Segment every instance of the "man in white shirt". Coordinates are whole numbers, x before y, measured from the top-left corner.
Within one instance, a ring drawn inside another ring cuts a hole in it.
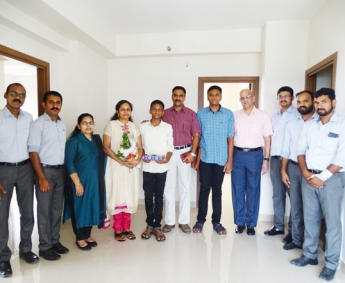
[[[304,126],[298,146],[297,152],[299,165],[303,174],[302,187],[305,230],[303,248],[304,251],[300,258],[292,260],[291,263],[297,266],[318,265],[318,242],[320,231],[321,216],[324,216],[327,228],[326,235],[325,265],[318,277],[322,280],[329,281],[333,279],[339,263],[340,252],[342,239],[342,230],[341,215],[345,184],[345,121],[344,117],[339,116],[335,111],[336,102],[334,90],[329,88],[322,88],[315,93],[315,108],[320,117]]]
[[[163,205],[163,198],[167,172],[169,168],[169,161],[174,151],[173,136],[173,131],[172,126],[161,119],[164,113],[164,106],[163,102],[159,100],[155,100],[151,104],[149,113],[152,115],[151,121],[140,125],[140,131],[142,138],[144,152],[143,155],[143,187],[145,194],[145,207],[147,216],[146,220],[147,224],[146,230],[142,233],[141,238],[144,239],[149,239],[153,233],[156,238],[156,240],[160,242],[165,240],[165,236],[161,229],[161,225]]]
[[[271,149],[270,175],[273,188],[273,193],[274,223],[271,229],[265,230],[264,235],[273,236],[281,234],[284,234],[284,225],[285,213],[286,195],[289,194],[289,190],[282,181],[281,176],[281,157],[286,126],[288,122],[296,117],[298,113],[295,107],[292,106],[292,102],[294,98],[293,93],[294,93],[292,87],[284,86],[277,91],[277,98],[280,108],[271,118],[273,130]],[[292,241],[291,232],[291,220],[289,216],[288,229],[288,233],[282,241],[288,243]]]

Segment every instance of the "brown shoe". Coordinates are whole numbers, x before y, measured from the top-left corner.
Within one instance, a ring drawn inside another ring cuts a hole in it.
[[[187,224],[179,224],[179,229],[180,227],[183,232],[188,234],[191,233],[191,229],[189,225]]]
[[[162,231],[165,233],[167,233],[171,231],[175,226],[176,225],[170,225],[166,224],[162,227]]]

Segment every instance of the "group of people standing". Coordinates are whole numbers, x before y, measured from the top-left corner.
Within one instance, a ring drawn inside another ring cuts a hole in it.
[[[21,217],[21,228],[20,257],[30,264],[40,260],[32,251],[31,235],[34,223],[33,210],[34,183],[36,189],[39,242],[39,255],[47,260],[56,260],[69,251],[60,241],[60,228],[62,211],[64,220],[71,219],[77,247],[85,251],[97,246],[97,242],[90,236],[93,225],[106,230],[112,225],[116,241],[135,240],[136,236],[131,230],[131,215],[137,211],[140,187],[144,189],[147,226],[141,236],[145,241],[153,235],[161,243],[176,225],[175,206],[175,189],[179,190],[179,214],[177,218],[178,227],[185,233],[201,233],[206,220],[209,194],[212,190],[212,223],[214,231],[221,236],[228,234],[226,228],[221,224],[222,204],[222,185],[225,174],[231,173],[235,231],[238,235],[247,230],[247,235],[254,236],[259,213],[261,176],[270,170],[273,187],[274,227],[264,232],[268,236],[284,234],[284,225],[286,194],[291,198],[291,215],[288,233],[284,239],[284,250],[304,247],[304,253],[300,258],[290,261],[295,265],[317,264],[317,246],[322,214],[327,224],[325,265],[319,277],[325,280],[332,280],[338,265],[342,235],[340,216],[345,182],[343,169],[345,164],[344,120],[334,112],[336,102],[334,90],[323,88],[315,93],[304,91],[296,94],[297,109],[292,106],[293,90],[289,87],[281,87],[276,94],[281,108],[270,118],[267,113],[255,107],[256,95],[249,89],[242,90],[238,96],[243,108],[234,112],[220,105],[223,90],[214,84],[207,91],[208,106],[195,112],[184,105],[186,90],[180,86],[173,87],[172,94],[173,107],[166,109],[162,101],[154,100],[150,105],[151,120],[141,122],[139,127],[133,123],[131,116],[134,107],[128,100],[122,100],[117,103],[114,115],[104,128],[103,141],[99,135],[93,133],[94,119],[90,113],[80,114],[75,128],[66,143],[66,128],[59,115],[62,105],[62,95],[55,91],[48,91],[43,98],[44,114],[32,122],[32,115],[20,109],[26,98],[25,88],[19,82],[9,85],[4,96],[7,101],[6,107],[0,111],[0,277],[12,275],[10,262],[11,252],[8,246],[8,220],[11,197],[15,186]],[[192,169],[191,164],[197,160],[197,154],[201,154],[199,168],[200,188],[198,202],[198,213],[195,225],[190,229],[190,188]],[[165,226],[161,224],[163,217],[163,198],[165,202]],[[139,184],[141,169],[143,173],[143,185]]]

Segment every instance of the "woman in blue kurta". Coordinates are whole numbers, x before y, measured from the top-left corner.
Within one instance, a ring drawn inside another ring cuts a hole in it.
[[[106,216],[105,211],[105,188],[104,181],[105,155],[102,148],[102,142],[100,136],[93,134],[94,123],[93,116],[85,112],[78,117],[78,123],[75,128],[66,144],[65,155],[65,163],[69,177],[66,183],[66,198],[64,216],[64,222],[71,217],[73,229],[76,236],[76,245],[83,250],[89,250],[93,247],[97,246],[97,242],[91,238],[91,227],[96,225],[100,228],[103,227]]]

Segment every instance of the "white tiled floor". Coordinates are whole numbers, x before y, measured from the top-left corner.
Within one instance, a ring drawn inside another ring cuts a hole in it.
[[[25,283],[38,282],[44,283],[65,282],[119,282],[123,283],[132,282],[168,283],[182,282],[197,282],[228,283],[233,282],[302,283],[319,282],[318,275],[323,265],[323,252],[319,253],[319,265],[300,268],[289,264],[290,260],[300,256],[302,250],[283,251],[282,246],[282,236],[268,237],[263,234],[264,230],[269,229],[272,223],[260,222],[256,230],[257,234],[253,237],[246,234],[238,235],[234,233],[233,217],[230,191],[229,176],[224,180],[223,201],[223,212],[222,223],[228,230],[228,235],[220,238],[213,230],[210,222],[206,223],[202,234],[184,234],[178,227],[166,235],[168,239],[164,242],[158,243],[153,236],[148,240],[140,240],[140,234],[145,228],[145,214],[144,207],[140,206],[138,211],[133,217],[132,229],[137,234],[137,239],[133,241],[128,240],[124,243],[116,242],[110,229],[106,230],[93,229],[93,237],[98,241],[99,245],[91,251],[81,251],[76,246],[70,223],[63,224],[61,234],[61,242],[69,248],[70,252],[59,261],[51,262],[41,259],[38,264],[28,265],[15,254],[11,261],[14,276],[4,279],[0,279],[1,282]],[[345,282],[345,275],[339,268],[333,283]],[[36,229],[33,236],[34,246],[33,252],[37,252],[38,237]],[[191,226],[195,222],[197,210],[192,209]]]

